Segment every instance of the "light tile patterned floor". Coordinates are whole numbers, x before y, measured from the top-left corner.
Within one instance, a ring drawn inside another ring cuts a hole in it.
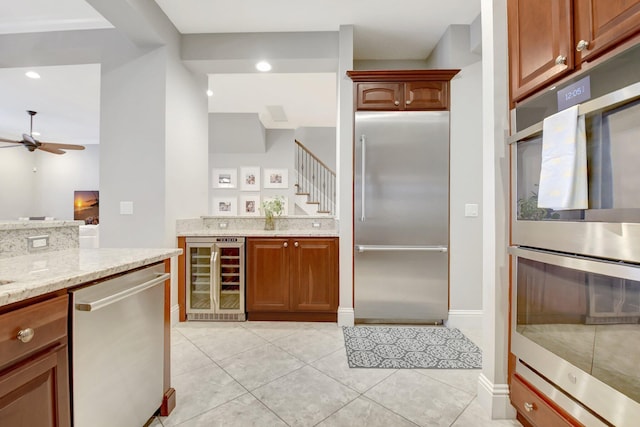
[[[521,426],[516,420],[491,420],[475,399],[479,370],[436,370],[350,369],[347,364],[342,330],[334,323],[275,322],[189,322],[177,325],[172,331],[172,384],[177,394],[177,407],[169,417],[157,417],[149,425],[153,427],[173,426],[188,427],[247,427],[308,426],[331,427],[353,426],[380,427],[438,426],[471,427],[504,427]],[[463,331],[470,339],[479,344],[477,331]]]

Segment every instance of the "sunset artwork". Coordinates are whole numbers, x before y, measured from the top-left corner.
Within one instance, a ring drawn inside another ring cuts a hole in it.
[[[85,224],[99,224],[99,191],[74,191],[74,220],[81,220],[85,221]]]

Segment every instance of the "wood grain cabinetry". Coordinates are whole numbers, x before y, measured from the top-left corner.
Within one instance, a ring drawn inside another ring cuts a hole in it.
[[[459,70],[376,71],[350,71],[346,74],[356,83],[355,100],[356,110],[363,111],[434,110],[447,110],[449,106],[449,81]]]
[[[0,314],[0,425],[20,427],[70,426],[70,402],[69,398],[67,332],[68,295],[64,294]]]
[[[640,33],[640,0],[541,0],[537,1],[521,0],[508,0],[509,55],[512,101],[518,101],[540,89],[580,68],[583,62],[592,60],[630,38]]]
[[[247,238],[246,268],[247,310],[249,320],[288,320],[337,321],[338,289],[338,251],[337,238],[324,238],[306,237],[304,238]]]
[[[518,412],[518,419],[525,427],[534,426],[546,427],[577,426],[583,425],[553,404],[551,400],[545,396],[518,375],[516,374],[511,377],[510,387],[511,389],[511,402]]]

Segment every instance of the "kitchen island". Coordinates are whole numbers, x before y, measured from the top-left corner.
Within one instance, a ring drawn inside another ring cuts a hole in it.
[[[143,267],[152,266],[164,274],[156,280],[157,298],[154,306],[139,312],[128,311],[136,322],[146,316],[147,310],[159,312],[154,321],[158,339],[154,352],[159,355],[158,369],[151,374],[159,379],[162,389],[152,393],[155,401],[153,409],[143,411],[138,415],[146,420],[159,408],[162,415],[168,415],[175,406],[175,392],[170,384],[170,279],[170,258],[182,254],[179,248],[141,249],[82,249],[76,248],[34,252],[0,257],[0,401],[7,403],[0,408],[0,425],[49,425],[70,426],[74,415],[71,411],[73,396],[69,387],[73,382],[75,363],[69,344],[75,338],[69,292],[80,288],[101,290],[101,285],[107,287],[113,278],[125,277],[131,272],[140,272]],[[112,322],[97,327],[94,335],[104,340],[113,326]],[[113,394],[124,396],[129,391],[124,384],[109,391]],[[96,426],[110,420],[96,415]],[[115,410],[101,398],[95,403]],[[106,366],[102,366],[104,372],[114,372]],[[132,324],[123,318],[125,323],[125,329]],[[85,377],[94,373],[86,373],[75,378]],[[29,227],[20,225],[21,232]],[[11,227],[6,225],[7,232],[12,232]],[[98,312],[108,310],[97,307]]]

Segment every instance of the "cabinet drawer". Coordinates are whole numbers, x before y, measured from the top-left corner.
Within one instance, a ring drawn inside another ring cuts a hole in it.
[[[581,424],[571,422],[544,400],[527,384],[516,375],[513,375],[511,383],[511,396],[512,404],[520,414],[535,426],[578,426]]]
[[[65,295],[41,302],[0,315],[0,367],[5,366],[9,363],[30,354],[66,337],[67,331],[68,296]],[[24,342],[18,339],[19,331],[27,331],[29,328],[34,332],[30,341]]]

